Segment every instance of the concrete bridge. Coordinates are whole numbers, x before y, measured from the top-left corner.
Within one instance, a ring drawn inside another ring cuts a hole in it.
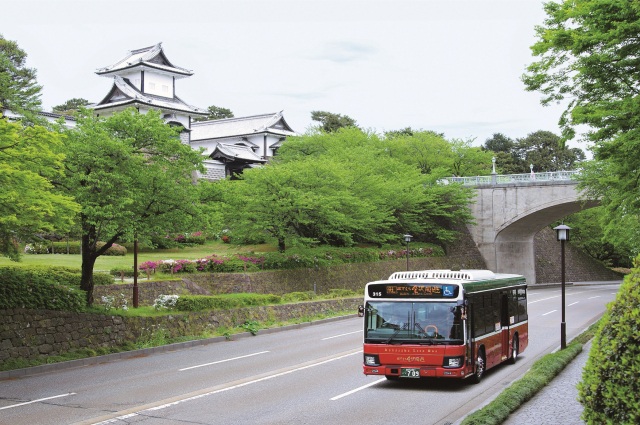
[[[477,193],[475,202],[471,207],[476,223],[468,226],[472,236],[484,259],[488,268],[497,272],[523,274],[529,284],[536,284],[534,237],[543,228],[575,212],[599,205],[597,200],[583,200],[577,189],[576,171],[548,173],[533,173],[510,175],[498,175],[494,172],[489,176],[449,178],[449,182],[475,187]]]

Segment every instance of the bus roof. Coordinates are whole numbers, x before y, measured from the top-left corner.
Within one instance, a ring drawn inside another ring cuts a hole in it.
[[[526,280],[522,275],[512,274],[498,273],[488,270],[473,270],[472,269],[455,271],[449,270],[428,270],[397,272],[393,273],[386,282],[423,283],[427,284],[434,283],[452,283],[461,284],[465,292],[469,293],[489,290],[503,287],[520,286],[526,285]],[[385,281],[379,281],[376,283],[382,283]]]
[[[457,271],[447,270],[425,270],[417,271],[395,272],[389,278],[389,280],[402,280],[425,279],[443,279],[461,281],[463,281],[459,283],[510,278],[520,278],[523,276],[512,274],[495,273],[489,270],[480,270],[470,269]]]

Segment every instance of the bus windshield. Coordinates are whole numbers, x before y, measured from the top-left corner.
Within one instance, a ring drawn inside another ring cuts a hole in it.
[[[414,343],[437,344],[441,343],[452,344],[463,344],[462,307],[455,302],[397,302],[369,301],[365,309],[365,342],[374,343]]]

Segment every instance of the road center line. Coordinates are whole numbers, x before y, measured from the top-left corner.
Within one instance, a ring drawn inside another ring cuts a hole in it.
[[[332,336],[320,339],[323,341],[344,336],[353,334],[360,333],[363,331],[361,330],[357,330],[359,331],[350,332]]]
[[[569,304],[567,307],[580,303],[577,301],[576,302]]]
[[[193,366],[185,368],[179,369],[179,371],[184,371],[193,369],[212,365],[231,361],[250,357],[262,354],[269,353],[269,351],[261,351],[263,352],[259,352],[246,355],[217,361],[198,365]]]
[[[558,310],[553,310],[551,311],[550,311],[546,313],[542,314],[542,316],[545,316],[552,313],[556,312]]]
[[[16,404],[8,406],[0,407],[0,410],[8,409],[30,404],[36,403],[53,399],[74,395],[77,393],[66,393],[68,394],[64,394],[43,398],[39,399],[21,403]]]
[[[362,390],[377,384],[386,380],[386,378],[383,378],[378,380],[362,386],[347,392],[334,397],[329,400],[334,401]]]

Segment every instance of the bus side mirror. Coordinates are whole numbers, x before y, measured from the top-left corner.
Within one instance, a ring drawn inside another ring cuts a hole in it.
[[[363,317],[364,315],[364,309],[363,305],[359,305],[358,308],[358,317]]]

